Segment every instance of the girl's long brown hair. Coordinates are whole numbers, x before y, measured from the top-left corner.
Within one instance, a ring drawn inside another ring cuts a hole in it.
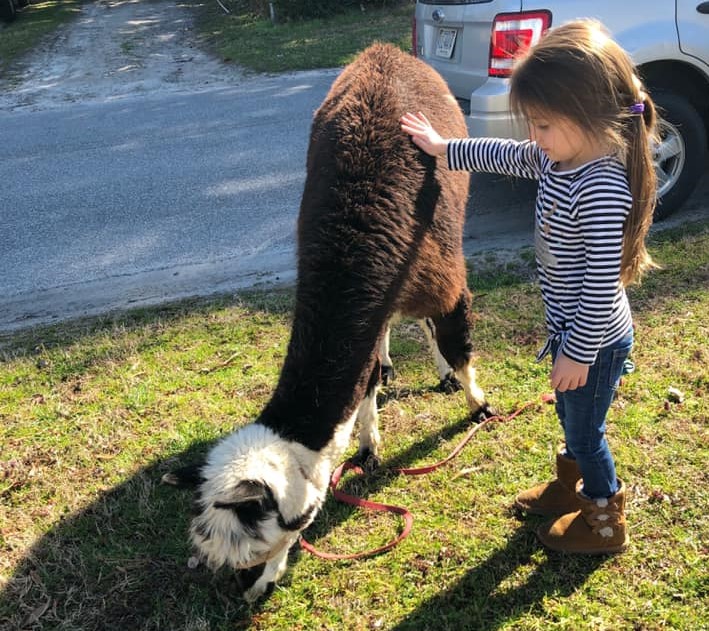
[[[652,221],[656,200],[656,180],[651,147],[655,135],[656,115],[654,103],[645,91],[628,54],[610,38],[601,24],[594,20],[577,20],[552,29],[516,65],[511,78],[510,102],[513,112],[524,117],[540,112],[561,116],[573,122],[587,134],[608,146],[625,164],[631,193],[633,198],[632,207],[624,225],[620,280],[625,285],[638,281],[646,270],[655,266],[645,246],[645,239]],[[633,114],[629,107],[642,102],[645,110],[642,114]]]

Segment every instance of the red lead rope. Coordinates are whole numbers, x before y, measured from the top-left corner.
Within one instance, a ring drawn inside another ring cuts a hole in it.
[[[375,502],[347,494],[337,488],[344,472],[351,470],[360,475],[364,473],[361,468],[347,460],[337,467],[331,476],[330,488],[335,499],[347,504],[375,511],[390,512],[403,516],[404,526],[400,534],[385,545],[374,549],[348,554],[336,554],[319,551],[301,536],[300,541],[301,548],[322,559],[334,560],[356,559],[377,555],[394,547],[410,534],[413,524],[413,516],[409,510],[405,508]],[[446,458],[433,464],[418,468],[405,468],[395,469],[396,472],[406,475],[422,475],[433,471],[455,458],[471,439],[475,433],[485,426],[493,422],[508,422],[536,403],[529,401],[507,416],[497,415],[487,418],[470,429],[466,435]],[[541,398],[544,403],[551,403],[555,400],[553,394],[544,394]]]
[[[347,494],[336,488],[343,473],[348,470],[353,470],[360,475],[364,473],[361,468],[346,460],[334,470],[331,478],[330,487],[335,498],[344,503],[375,511],[390,512],[401,515],[404,520],[404,527],[399,535],[388,543],[378,548],[350,554],[337,554],[319,551],[301,536],[300,541],[301,548],[320,558],[330,560],[356,559],[376,555],[392,548],[409,535],[413,525],[413,516],[409,510],[405,508],[375,502]]]

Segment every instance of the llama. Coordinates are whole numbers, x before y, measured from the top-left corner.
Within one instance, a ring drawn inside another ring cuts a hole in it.
[[[389,45],[375,43],[342,72],[314,116],[307,159],[307,173],[298,222],[298,275],[294,316],[287,355],[273,396],[255,421],[222,439],[208,454],[205,463],[166,474],[164,482],[180,486],[197,485],[196,513],[189,532],[198,554],[214,570],[226,564],[238,572],[246,600],[253,601],[270,589],[286,568],[288,550],[315,517],[326,496],[330,476],[345,452],[356,420],[361,427],[357,459],[371,467],[378,463],[379,437],[375,394],[382,372],[392,374],[388,350],[389,321],[397,313],[422,319],[436,355],[440,378],[457,376],[472,412],[484,413],[488,407],[471,363],[471,297],[467,288],[462,239],[469,175],[448,170],[443,160],[424,155],[400,129],[399,118],[407,111],[423,110],[444,137],[463,137],[467,132],[460,109],[440,76],[422,62]]]

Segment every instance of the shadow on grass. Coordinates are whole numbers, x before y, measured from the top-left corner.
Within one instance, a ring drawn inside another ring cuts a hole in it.
[[[212,575],[201,568],[190,570],[186,563],[190,553],[187,537],[191,497],[159,484],[162,474],[176,465],[175,459],[148,466],[122,484],[107,491],[85,509],[60,521],[31,548],[0,593],[0,629],[67,629],[87,631],[114,629],[168,629],[205,628],[205,624],[229,621],[230,629],[249,626],[252,614],[239,597],[235,583],[225,574]],[[210,446],[201,442],[179,456],[181,460],[197,460]]]
[[[453,587],[438,594],[424,603],[393,628],[397,631],[419,631],[423,629],[434,631],[486,631],[496,629],[525,613],[539,609],[542,602],[549,597],[565,597],[577,590],[604,561],[606,557],[581,557],[575,558],[551,553],[541,565],[532,559],[532,555],[538,548],[534,534],[522,526],[508,540],[504,548],[497,550],[483,562],[475,566]],[[520,567],[535,564],[535,569],[527,575],[523,584],[508,588],[504,586],[505,579],[517,572]]]

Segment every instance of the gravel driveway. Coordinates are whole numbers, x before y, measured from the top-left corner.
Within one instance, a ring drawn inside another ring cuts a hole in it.
[[[232,84],[242,80],[242,74],[237,67],[222,63],[198,48],[190,11],[179,3],[155,0],[101,1],[82,4],[80,17],[61,29],[29,58],[21,72],[0,88],[0,109],[30,108],[41,109],[64,106],[68,103],[112,100],[169,91],[199,91]]]

